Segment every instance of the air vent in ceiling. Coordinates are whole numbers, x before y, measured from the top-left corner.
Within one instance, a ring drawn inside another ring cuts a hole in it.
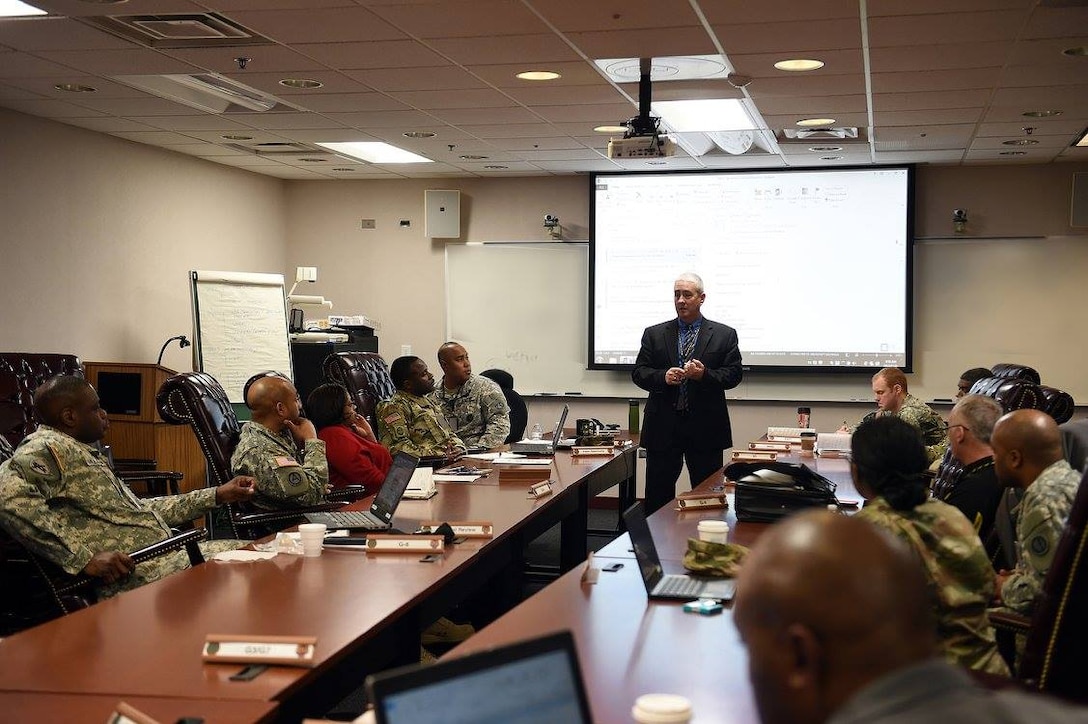
[[[863,130],[856,127],[834,127],[830,128],[783,128],[776,135],[779,143],[793,144],[802,143],[811,143],[815,141],[835,141],[836,145],[851,144],[867,144],[867,139]]]
[[[215,114],[235,112],[265,112],[284,104],[280,99],[221,75],[213,73],[197,74],[135,75],[113,76],[112,79],[156,96]]]
[[[196,48],[225,47],[272,44],[270,40],[216,13],[177,14],[83,17],[79,19],[98,28],[151,48]]]
[[[246,153],[250,153],[260,156],[295,156],[304,155],[308,157],[335,157],[335,155],[316,149],[312,145],[301,142],[270,142],[248,143],[233,142],[222,144],[224,147]]]

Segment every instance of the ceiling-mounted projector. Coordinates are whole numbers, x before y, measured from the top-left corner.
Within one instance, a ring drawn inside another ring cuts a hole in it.
[[[655,134],[643,136],[636,136],[620,139],[613,139],[609,141],[607,152],[610,159],[637,159],[670,157],[675,154],[676,144],[669,136]]]

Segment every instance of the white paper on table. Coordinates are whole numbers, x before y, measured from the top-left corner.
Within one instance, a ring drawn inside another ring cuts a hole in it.
[[[468,458],[484,460],[494,460],[500,456],[509,453],[493,452],[483,452],[479,453],[473,453],[464,455],[463,458]]]
[[[473,475],[451,474],[441,474],[437,473],[433,476],[434,482],[445,482],[470,483],[481,478],[485,477],[485,475]]]
[[[493,461],[496,464],[510,464],[532,466],[550,466],[552,463],[552,458],[548,457],[530,457],[516,454],[504,453]]]
[[[250,550],[231,550],[218,553],[213,556],[213,560],[224,562],[244,562],[264,560],[268,560],[276,556],[277,552],[265,552]]]

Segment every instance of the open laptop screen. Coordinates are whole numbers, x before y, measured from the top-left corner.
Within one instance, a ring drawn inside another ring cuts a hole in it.
[[[398,452],[393,457],[392,465],[372,504],[371,512],[388,522],[397,508],[417,465],[418,458],[408,453]]]
[[[476,724],[485,722],[499,724],[519,724],[588,723],[592,721],[571,634],[567,631],[423,667],[414,666],[368,677],[367,684],[379,724]]]
[[[569,404],[564,404],[561,414],[553,434],[553,451],[558,450],[563,440],[563,432],[565,424],[569,411]]]

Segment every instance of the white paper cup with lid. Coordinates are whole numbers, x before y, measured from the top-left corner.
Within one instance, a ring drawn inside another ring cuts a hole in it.
[[[684,724],[690,721],[693,713],[691,703],[686,697],[670,694],[645,694],[637,698],[631,712],[634,722],[641,724]]]
[[[700,541],[724,544],[728,543],[728,538],[729,526],[724,520],[701,520],[698,524],[698,537]]]

